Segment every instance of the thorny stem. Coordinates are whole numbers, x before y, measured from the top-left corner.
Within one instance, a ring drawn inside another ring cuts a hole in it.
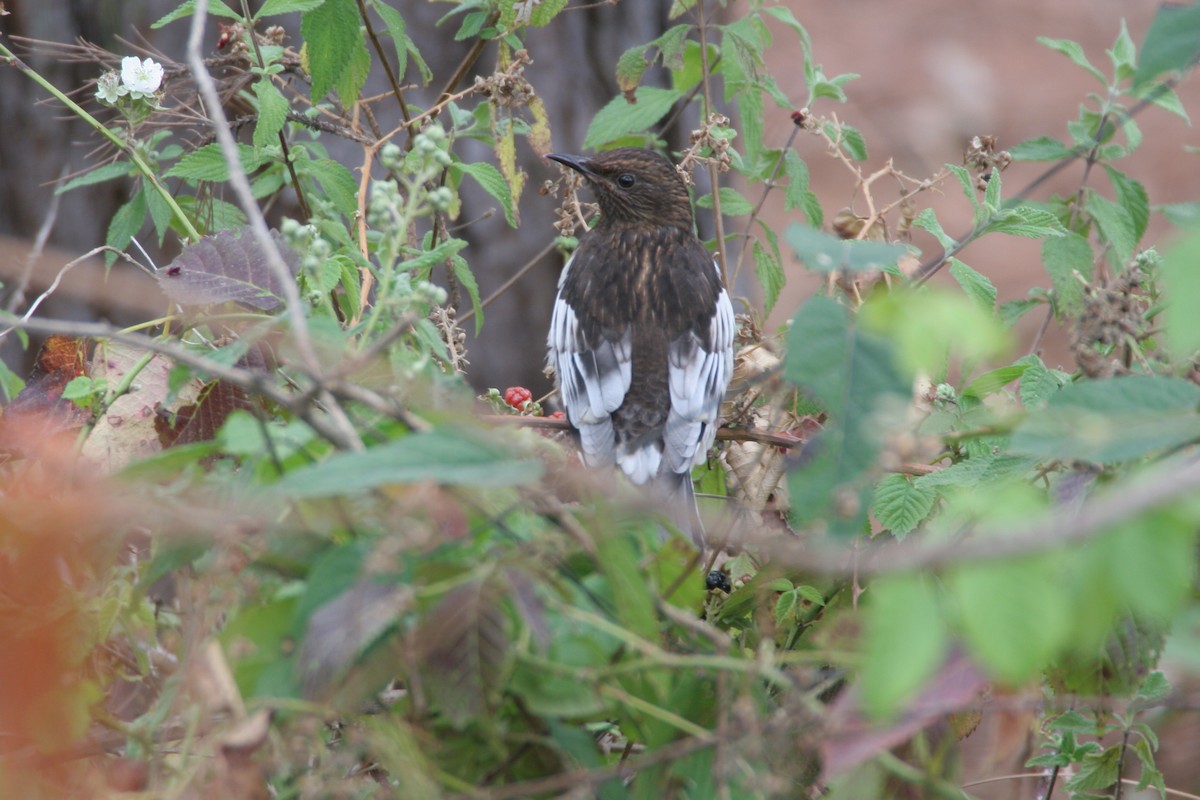
[[[720,266],[723,286],[731,290],[725,246],[724,226],[720,198],[719,170],[715,162],[710,161],[708,165],[713,201],[713,211],[714,229],[717,245],[716,257]],[[696,12],[698,34],[700,42],[700,51],[705,115],[712,113],[714,107],[712,98],[711,83],[707,51],[707,28],[704,13],[704,3],[699,3]]]
[[[129,157],[132,163],[159,194],[183,227],[191,241],[198,241],[201,236],[191,221],[180,207],[173,196],[159,180],[150,166],[129,142],[99,121],[37,72],[25,64],[3,44],[0,42],[0,58],[21,71],[45,89],[73,113],[95,129]]]

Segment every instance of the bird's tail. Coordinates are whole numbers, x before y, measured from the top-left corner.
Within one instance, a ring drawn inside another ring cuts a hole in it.
[[[690,472],[680,473],[664,469],[655,479],[655,490],[661,499],[671,520],[681,532],[688,534],[699,548],[703,550],[706,545],[706,534],[700,515]]]

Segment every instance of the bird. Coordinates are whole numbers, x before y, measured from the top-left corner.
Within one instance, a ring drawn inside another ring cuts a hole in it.
[[[590,157],[552,153],[546,157],[581,174],[599,206],[599,220],[582,237],[560,275],[548,338],[548,362],[555,370],[563,410],[578,439],[584,462],[590,467],[617,466],[633,484],[647,488],[665,506],[671,521],[703,549],[706,535],[697,509],[691,469],[704,461],[717,433],[721,405],[733,371],[734,311],[715,259],[696,235],[689,196],[682,176],[665,156],[646,148],[622,147]]]

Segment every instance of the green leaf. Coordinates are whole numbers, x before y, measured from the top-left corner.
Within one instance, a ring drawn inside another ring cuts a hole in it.
[[[1016,364],[988,371],[975,379],[961,392],[964,397],[974,397],[978,399],[982,399],[996,392],[1005,386],[1021,378],[1028,368],[1028,364]]]
[[[1113,746],[1096,753],[1089,753],[1079,762],[1074,775],[1066,782],[1065,787],[1072,792],[1107,789],[1115,784],[1120,779],[1121,747]]]
[[[253,143],[256,148],[261,148],[278,142],[278,137],[285,123],[290,105],[288,101],[274,84],[269,77],[264,77],[254,84],[254,90],[259,106],[258,116],[253,135]]]
[[[890,343],[883,337],[852,325],[849,312],[832,298],[818,297],[809,300],[794,317],[787,338],[788,345],[783,376],[817,400],[830,416],[820,436],[806,446],[806,454],[801,458],[802,466],[789,473],[789,488],[793,512],[798,521],[822,517],[836,501],[847,512],[831,520],[836,533],[855,533],[859,521],[865,518],[866,494],[870,486],[865,474],[874,464],[880,448],[879,431],[888,409],[903,408],[910,387],[895,369]],[[839,502],[859,497],[855,508]]]
[[[153,224],[157,240],[161,246],[167,232],[170,228],[174,213],[171,207],[161,193],[147,184],[142,190],[146,197],[148,214]]]
[[[895,266],[897,262],[909,249],[906,245],[854,240],[844,240],[800,223],[793,223],[787,230],[786,239],[798,258],[808,269],[820,272],[830,272],[838,270],[847,270],[853,272],[884,270]]]
[[[869,158],[865,140],[860,131],[851,126],[843,124],[839,128],[840,135],[837,139],[838,144],[854,161],[865,161]]]
[[[343,165],[331,159],[312,160],[299,158],[293,162],[297,173],[312,178],[319,182],[327,197],[338,211],[348,217],[353,217],[357,209],[357,197],[358,185],[350,171]]]
[[[629,103],[624,96],[616,97],[602,108],[593,119],[584,138],[583,148],[593,149],[626,136],[643,132],[655,125],[667,115],[676,102],[683,98],[683,93],[675,90],[644,86],[639,86],[634,94],[635,102]]]
[[[1021,360],[1028,366],[1021,377],[1019,393],[1022,404],[1028,409],[1040,408],[1067,383],[1070,377],[1056,370],[1049,370],[1037,355],[1030,355]]]
[[[1010,156],[1017,161],[1057,161],[1073,156],[1073,151],[1062,144],[1057,140],[1048,136],[1040,136],[1020,143],[1009,149]]]
[[[1161,214],[1169,222],[1176,227],[1188,229],[1200,229],[1200,202],[1180,202],[1155,206],[1154,210]]]
[[[723,216],[745,216],[753,212],[754,205],[738,191],[730,187],[720,187],[719,194],[721,205],[721,212]],[[714,207],[713,195],[709,194],[701,197],[696,201],[696,206],[703,208],[710,209]]]
[[[922,522],[930,513],[937,498],[937,492],[924,486],[917,485],[906,475],[892,474],[882,479],[875,487],[872,509],[875,516],[884,527],[889,529],[897,539],[902,539]]]
[[[933,581],[927,576],[905,575],[875,580],[867,594],[869,601],[865,617],[865,652],[861,678],[861,687],[865,709],[875,717],[888,717],[898,712],[935,673],[944,658],[949,642]]]
[[[427,432],[416,433],[360,452],[336,454],[321,462],[294,470],[276,485],[281,492],[302,497],[324,497],[345,494],[357,494],[385,485],[429,481],[445,484],[490,487],[519,485],[536,481],[545,469],[539,460],[515,456],[510,446],[497,439],[466,428],[441,427]]]
[[[640,82],[643,75],[651,62],[647,57],[648,45],[639,45],[626,50],[619,58],[616,65],[616,78],[618,87],[622,93],[634,91]]]
[[[786,284],[786,275],[777,256],[755,239],[752,246],[752,252],[755,264],[756,274],[763,291],[763,299],[764,311],[768,316],[774,307],[783,288]]]
[[[151,24],[151,29],[157,29],[175,20],[192,15],[195,10],[195,0],[187,0],[178,7]],[[221,0],[210,0],[208,7],[208,13],[214,15],[237,20],[241,19],[241,15],[232,9]]]
[[[1139,89],[1166,72],[1182,71],[1190,66],[1200,54],[1200,4],[1173,5],[1164,3],[1159,6],[1140,49],[1140,62],[1131,82],[1134,89]]]
[[[1084,299],[1084,285],[1079,278],[1090,282],[1093,268],[1093,252],[1087,239],[1081,235],[1072,231],[1063,236],[1046,239],[1042,244],[1042,260],[1054,288],[1057,312],[1068,317],[1076,317],[1083,311]]]
[[[960,624],[968,647],[990,672],[1005,682],[1018,685],[1036,676],[1049,665],[1070,631],[1071,619],[1066,598],[1049,560],[1026,559],[1017,561],[992,562],[962,567],[947,577],[945,584],[957,603]]]
[[[309,71],[312,78],[311,95],[314,102],[319,102],[336,86],[344,104],[348,106],[356,99],[357,92],[343,92],[361,79],[365,80],[365,71],[361,71],[364,53],[369,68],[369,54],[366,54],[364,39],[359,32],[360,21],[355,0],[326,0],[322,5],[302,15],[301,30],[307,52]]]
[[[59,186],[55,190],[55,194],[61,194],[82,186],[92,185],[125,176],[133,174],[135,169],[129,162],[117,161],[102,165],[82,175],[78,176]]]
[[[1074,63],[1083,68],[1096,78],[1103,86],[1107,86],[1107,78],[1089,62],[1081,46],[1075,41],[1064,39],[1055,39],[1043,36],[1038,36],[1037,41],[1052,50],[1066,56]]]
[[[384,23],[387,34],[392,38],[397,58],[396,75],[403,78],[407,68],[409,53],[415,49],[415,45],[407,34],[406,24],[400,13],[386,2],[375,2],[371,4]]]
[[[131,242],[133,238],[143,226],[147,215],[147,204],[144,192],[140,188],[135,194],[115,212],[108,227],[105,241],[106,245],[123,251]],[[107,252],[105,258],[107,264],[112,264],[116,257],[115,253]]]
[[[1200,386],[1182,379],[1152,376],[1127,376],[1106,380],[1095,380],[1069,385],[1050,397],[1045,408],[1030,414],[1016,429],[1011,440],[1011,452],[1069,461],[1074,459],[1104,463],[1114,463],[1185,445],[1200,438]]]
[[[1030,238],[1043,238],[1063,235],[1066,231],[1059,219],[1049,211],[1029,205],[1020,205],[998,211],[989,219],[983,231],[985,233],[1002,233]],[[989,182],[989,188],[995,184],[994,180]]]
[[[988,278],[956,258],[951,258],[949,270],[951,275],[958,283],[965,293],[989,312],[994,312],[996,307],[997,291],[996,287]]]
[[[229,169],[219,143],[211,143],[200,148],[182,158],[166,173],[165,177],[177,177],[195,181],[221,182],[229,179]],[[243,144],[238,144],[238,153],[243,170],[249,174],[271,160],[264,154],[256,152],[254,148]]]
[[[1196,313],[1196,299],[1200,297],[1200,247],[1200,228],[1171,247],[1162,262],[1161,269],[1169,300],[1164,312],[1167,341],[1175,358],[1187,360],[1200,348],[1200,314]]]
[[[1122,268],[1129,263],[1137,244],[1133,219],[1126,209],[1089,189],[1085,207],[1097,225],[1103,238],[1112,248],[1114,261]]]
[[[517,227],[518,221],[514,199],[508,183],[499,169],[488,163],[482,162],[456,162],[450,166],[451,173],[457,177],[464,174],[470,176],[476,183],[501,204],[507,223],[512,227]]]
[[[318,7],[326,0],[265,0],[261,7],[254,15],[254,20],[293,12],[308,12]]]
[[[452,271],[456,279],[462,287],[466,289],[472,304],[475,318],[475,333],[478,337],[483,325],[483,308],[481,302],[479,287],[474,275],[465,259],[456,255],[450,261]]]
[[[1117,204],[1123,208],[1129,217],[1133,227],[1134,242],[1140,241],[1145,233],[1149,220],[1150,213],[1148,195],[1143,185],[1139,182],[1127,176],[1109,165],[1104,165],[1106,171],[1114,189]]]
[[[1134,518],[1106,538],[1102,545],[1110,558],[1110,576],[1108,584],[1139,618],[1159,625],[1167,625],[1189,596],[1192,587],[1195,556],[1196,533],[1192,522],[1168,510]]]

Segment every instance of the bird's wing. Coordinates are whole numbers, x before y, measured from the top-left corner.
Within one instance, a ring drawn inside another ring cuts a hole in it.
[[[575,311],[563,295],[562,286],[571,264],[569,260],[560,282],[560,290],[554,306],[548,342],[549,360],[557,372],[562,403],[570,423],[580,431],[582,449],[590,464],[612,461],[615,444],[611,415],[623,402],[631,383],[632,369],[631,333],[627,330],[621,338],[613,340],[600,337],[594,342],[586,336]]]
[[[722,401],[733,371],[733,347],[735,324],[733,309],[727,292],[721,287],[706,336],[701,336],[691,329],[672,341],[668,350],[668,363],[671,410],[664,430],[665,460],[674,472],[686,472],[703,459],[715,436]]]

